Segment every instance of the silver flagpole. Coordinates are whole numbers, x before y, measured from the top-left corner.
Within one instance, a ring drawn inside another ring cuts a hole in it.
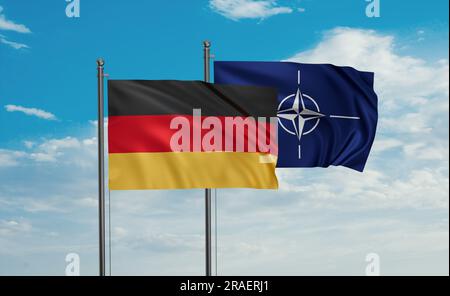
[[[99,276],[105,276],[105,189],[104,158],[104,60],[100,58],[97,60],[98,82],[98,159],[99,203]]]
[[[212,276],[212,196],[212,189],[205,189],[205,244],[206,266],[206,276]],[[204,60],[204,82],[210,82],[210,50],[211,44],[208,40],[203,42]]]

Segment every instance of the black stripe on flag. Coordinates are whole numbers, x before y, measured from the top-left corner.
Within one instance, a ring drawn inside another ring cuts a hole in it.
[[[253,86],[221,85],[195,81],[157,80],[108,80],[109,116],[132,115],[159,115],[174,114],[191,115],[194,109],[201,109],[203,116],[240,116],[263,117],[275,117],[277,108],[277,91],[273,88]]]

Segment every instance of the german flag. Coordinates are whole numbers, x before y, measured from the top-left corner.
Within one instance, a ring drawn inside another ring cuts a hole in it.
[[[109,189],[115,190],[174,189],[207,188],[243,188],[276,189],[278,185],[275,170],[277,156],[276,129],[277,92],[271,88],[251,86],[219,85],[196,81],[152,80],[108,80],[108,105]]]

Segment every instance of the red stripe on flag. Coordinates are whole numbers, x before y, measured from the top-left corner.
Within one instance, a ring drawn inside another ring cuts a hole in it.
[[[171,129],[170,125],[173,119],[177,117],[184,117],[189,121],[190,127],[190,151],[195,152],[193,143],[194,137],[193,133],[194,117],[191,115],[143,115],[139,116],[110,116],[108,120],[109,153],[126,153],[149,152],[174,152],[170,144],[172,137],[179,129]],[[238,118],[236,117],[213,116],[221,121],[222,129],[222,143],[220,151],[237,151],[236,142],[237,137],[242,135],[235,135],[235,131],[226,133],[225,126],[225,118]],[[244,128],[244,147],[243,151],[239,150],[238,152],[266,152],[263,147],[259,147],[258,142],[258,138],[261,132],[256,134],[256,143],[251,136],[249,141],[248,129]],[[262,137],[261,141],[265,140],[265,144],[271,144],[270,154],[277,155],[277,145],[276,141],[269,141],[270,137],[271,123],[267,122],[259,128],[266,133],[266,137]],[[202,129],[200,136],[200,145],[201,151],[215,151],[203,148],[201,144],[204,135],[211,131],[207,129]],[[233,144],[231,149],[225,146],[226,141]],[[255,147],[257,151],[249,151],[249,145]],[[208,116],[201,116],[202,123]],[[258,130],[258,123],[256,127]]]

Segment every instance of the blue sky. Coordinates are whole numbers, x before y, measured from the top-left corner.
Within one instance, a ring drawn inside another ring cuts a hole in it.
[[[376,72],[376,88],[380,101],[380,128],[365,174],[356,174],[340,167],[323,170],[286,170],[280,173],[284,187],[279,193],[243,190],[219,191],[219,271],[225,274],[364,274],[365,253],[380,252],[385,274],[448,274],[448,1],[381,1],[381,18],[368,18],[365,14],[366,1],[258,1],[245,0],[147,1],[121,1],[81,0],[81,18],[66,18],[64,0],[52,1],[0,0],[0,243],[0,274],[63,274],[66,252],[81,253],[83,274],[96,273],[96,210],[95,125],[91,122],[96,119],[96,57],[103,56],[106,61],[106,71],[112,78],[139,79],[202,79],[202,40],[209,39],[213,45],[212,51],[218,60],[292,60],[304,62],[327,62]],[[183,192],[143,192],[113,193],[113,267],[117,274],[202,274],[202,191]],[[433,242],[432,248],[423,241]]]

